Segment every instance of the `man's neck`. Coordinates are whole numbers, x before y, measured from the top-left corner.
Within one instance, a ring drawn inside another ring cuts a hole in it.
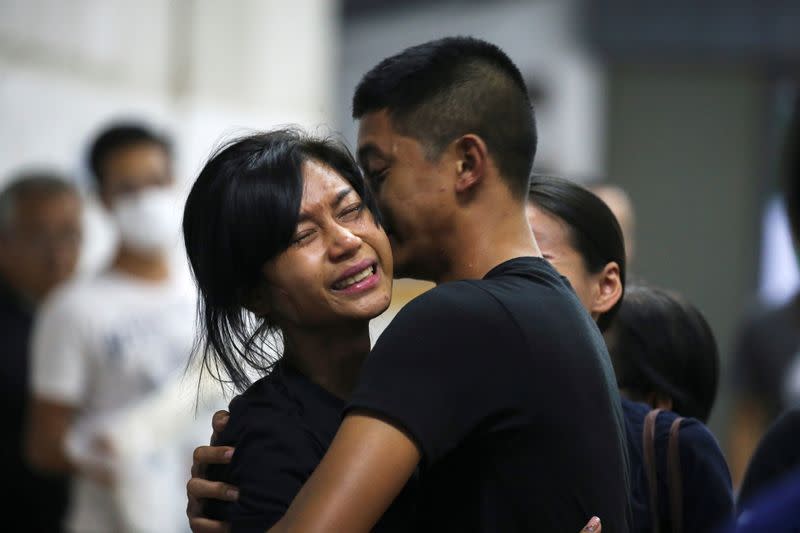
[[[284,328],[286,343],[285,352],[287,361],[312,380],[332,394],[344,400],[349,398],[356,386],[362,365],[370,349],[368,322],[364,321],[356,324],[313,330],[305,329],[301,332],[293,332],[291,328]]]
[[[149,281],[157,282],[166,280],[169,276],[169,269],[166,257],[162,254],[142,254],[128,249],[123,246],[119,249],[115,258],[112,264],[112,268],[134,277]]]
[[[497,202],[484,202],[483,206],[478,205],[460,216],[452,235],[447,239],[446,252],[449,267],[437,278],[436,283],[465,279],[480,279],[497,266],[511,259],[519,257],[542,256],[531,229],[523,207],[513,200],[505,199]]]

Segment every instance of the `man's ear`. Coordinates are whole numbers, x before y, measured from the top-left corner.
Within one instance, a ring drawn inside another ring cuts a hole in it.
[[[606,265],[599,274],[597,290],[596,289],[590,311],[601,315],[611,309],[620,299],[623,291],[619,267],[617,263],[612,261]]]
[[[469,191],[473,189],[483,180],[488,164],[488,151],[485,143],[479,136],[472,134],[467,134],[455,141],[456,155],[456,170],[457,174],[456,183],[456,192],[461,193]]]

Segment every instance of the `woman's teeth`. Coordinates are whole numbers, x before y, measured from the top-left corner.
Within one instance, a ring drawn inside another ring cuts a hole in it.
[[[332,287],[337,290],[341,290],[346,288],[368,277],[374,273],[374,268],[375,267],[371,266],[366,268],[362,271],[354,275],[336,283]]]

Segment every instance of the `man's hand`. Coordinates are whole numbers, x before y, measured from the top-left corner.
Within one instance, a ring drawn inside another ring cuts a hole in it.
[[[110,438],[104,435],[100,435],[93,438],[90,445],[92,456],[100,459],[94,461],[85,463],[80,465],[81,473],[101,485],[109,489],[113,488],[116,483],[116,470],[113,466],[118,463],[118,455]]]
[[[214,499],[226,501],[235,501],[238,497],[238,491],[236,487],[222,482],[214,482],[206,479],[206,464],[229,464],[234,451],[233,447],[214,445],[227,423],[229,415],[228,411],[217,411],[212,418],[213,432],[211,438],[211,446],[201,446],[196,448],[193,455],[192,477],[187,484],[187,494],[188,498],[187,515],[191,529],[195,533],[227,533],[230,529],[229,524],[203,517],[203,501],[207,499]]]
[[[583,529],[578,533],[601,533],[602,527],[600,519],[597,517],[592,517]]]

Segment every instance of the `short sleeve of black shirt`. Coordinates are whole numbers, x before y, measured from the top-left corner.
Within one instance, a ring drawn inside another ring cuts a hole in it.
[[[456,282],[424,294],[405,306],[378,340],[363,370],[360,384],[348,407],[365,409],[386,417],[407,431],[421,448],[424,463],[435,462],[448,452],[489,414],[507,405],[508,399],[502,391],[492,390],[492,371],[486,367],[499,338],[513,339],[519,335],[511,323],[504,319],[504,311],[498,304],[469,282]],[[480,354],[486,358],[465,357]],[[473,399],[467,408],[464,402]]]
[[[604,528],[627,532],[627,475],[622,417],[610,361],[599,331],[564,280],[543,259],[519,258],[498,266],[482,280],[459,281],[439,285],[406,305],[381,335],[366,362],[359,383],[346,411],[367,411],[405,430],[421,449],[422,519],[429,530],[479,531],[580,530],[591,515],[604,513]],[[595,477],[591,483],[581,481],[591,469]]]
[[[275,524],[287,511],[292,501],[319,463],[330,445],[340,423],[343,402],[282,362],[270,375],[258,381],[230,403],[230,420],[217,444],[236,446],[230,465],[211,465],[208,474],[209,479],[225,481],[239,488],[238,502],[232,503],[209,500],[205,510],[209,517],[229,522],[233,533],[262,533]],[[375,527],[376,532],[396,532],[412,530],[414,491],[413,480]]]
[[[218,444],[236,446],[230,466],[215,467],[209,470],[209,478],[223,480],[238,487],[240,494],[237,502],[230,504],[213,504],[206,511],[211,516],[229,521],[233,532],[264,532],[284,515],[294,497],[311,474],[328,447],[330,437],[319,435],[319,429],[301,419],[303,403],[293,402],[282,376],[271,376],[257,382],[243,394],[231,402],[229,423],[221,435]],[[329,415],[331,428],[327,431],[335,431],[338,419],[336,406],[332,404]],[[315,414],[324,419],[324,413]]]

